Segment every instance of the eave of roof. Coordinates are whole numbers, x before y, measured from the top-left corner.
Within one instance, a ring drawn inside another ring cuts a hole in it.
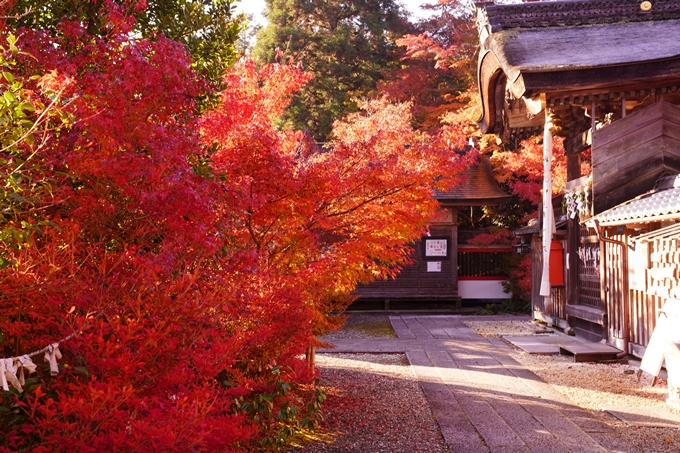
[[[506,5],[478,4],[478,25],[481,46],[478,74],[483,110],[479,123],[484,133],[497,133],[503,128],[497,109],[502,108],[506,77],[512,95],[518,99],[525,96],[575,89],[613,88],[641,82],[662,83],[670,78],[680,79],[680,2],[673,0],[655,0],[651,12],[642,12],[638,0],[621,0],[617,2],[602,0],[532,2]]]
[[[435,199],[442,203],[449,206],[454,205],[462,206],[495,205],[509,200],[511,196],[504,192],[499,186],[494,178],[490,163],[486,156],[481,156],[476,164],[472,165],[460,175],[460,182],[448,191],[435,191]]]
[[[534,224],[525,226],[517,229],[513,231],[514,236],[519,236],[531,234],[537,234],[540,230],[540,228],[537,222]]]
[[[656,20],[680,19],[680,7],[676,0],[656,0],[652,2],[652,8],[647,11],[641,9],[641,0],[618,0],[614,2],[610,0],[562,0],[560,1],[536,1],[508,4],[497,4],[492,1],[481,1],[476,3],[478,7],[484,9],[486,19],[485,22],[493,32],[505,29],[581,26],[596,24],[608,24],[626,22],[640,22]]]
[[[602,212],[587,221],[589,223],[597,220],[603,226],[612,226],[623,225],[631,223],[647,223],[680,219],[680,178],[676,177],[670,178],[679,181],[676,185],[669,189],[661,190],[645,194]]]
[[[531,222],[527,225],[523,227],[513,230],[513,234],[516,236],[521,236],[531,234],[537,234],[541,233],[541,227],[539,221],[534,221],[536,222]],[[555,217],[555,228],[560,229],[564,228],[567,224],[567,216],[564,214],[560,214]]]
[[[502,54],[507,65],[506,74],[517,72],[525,73],[566,71],[625,65],[672,59],[680,57],[680,20],[669,20],[665,21],[625,23],[571,27],[504,30],[492,36],[496,53]]]

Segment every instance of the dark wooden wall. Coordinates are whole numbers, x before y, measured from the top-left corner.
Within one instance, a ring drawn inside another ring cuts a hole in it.
[[[594,210],[596,214],[633,198],[652,189],[657,179],[665,172],[669,174],[680,173],[680,108],[667,102],[660,101],[634,113],[594,132],[593,137],[592,155]]]
[[[421,240],[413,245],[414,249],[412,256],[415,262],[404,267],[394,279],[376,281],[366,285],[360,285],[354,293],[361,299],[385,299],[438,300],[456,300],[458,296],[457,225],[430,226],[431,237],[445,237],[449,239],[449,257],[440,259],[424,259]],[[428,272],[427,261],[441,262],[441,272]]]

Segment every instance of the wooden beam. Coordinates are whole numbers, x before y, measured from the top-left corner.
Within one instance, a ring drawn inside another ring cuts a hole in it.
[[[546,106],[553,107],[564,105],[582,105],[589,104],[593,98],[598,102],[619,102],[624,96],[629,101],[639,98],[644,98],[655,92],[659,88],[664,94],[675,93],[680,89],[680,75],[673,78],[654,83],[650,80],[638,81],[629,84],[609,86],[568,88],[562,90],[550,91],[546,93]]]
[[[504,87],[506,79],[504,75],[499,62],[493,52],[488,51],[480,57],[479,73],[480,87],[479,86],[482,108],[482,116],[478,122],[482,133],[499,133],[502,128],[502,124],[500,114],[503,104],[497,105],[496,85],[500,82]]]
[[[653,86],[677,84],[680,78],[680,59],[674,59],[663,61],[656,61],[640,64],[633,64],[609,67],[600,67],[578,70],[559,71],[528,73],[522,73],[527,95],[534,93],[548,93],[576,88],[585,91],[603,90],[610,87],[615,89],[625,85],[639,84],[648,88]]]
[[[551,326],[555,326],[564,330],[571,328],[566,320],[549,315],[543,313],[539,311],[534,310],[533,316],[535,320],[543,322]]]
[[[545,122],[545,110],[535,115],[528,112],[522,100],[517,100],[510,104],[506,102],[505,114],[510,128],[514,129],[525,128],[541,128]]]
[[[593,323],[605,326],[607,325],[607,314],[605,310],[601,308],[584,305],[567,305],[566,310],[567,315]]]

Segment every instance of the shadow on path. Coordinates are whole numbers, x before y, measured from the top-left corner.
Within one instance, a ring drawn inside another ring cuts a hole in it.
[[[608,425],[576,405],[510,356],[512,349],[499,339],[482,337],[463,323],[464,318],[459,316],[402,316],[389,317],[398,339],[354,340],[337,341],[335,349],[325,350],[326,353],[340,352],[369,353],[402,352],[406,354],[444,437],[452,453],[607,453],[643,453],[640,449],[626,442]]]

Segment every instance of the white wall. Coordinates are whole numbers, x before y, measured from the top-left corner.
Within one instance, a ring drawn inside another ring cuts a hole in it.
[[[506,299],[510,298],[510,294],[504,292],[502,285],[503,280],[459,280],[458,285],[458,296],[464,299]]]

